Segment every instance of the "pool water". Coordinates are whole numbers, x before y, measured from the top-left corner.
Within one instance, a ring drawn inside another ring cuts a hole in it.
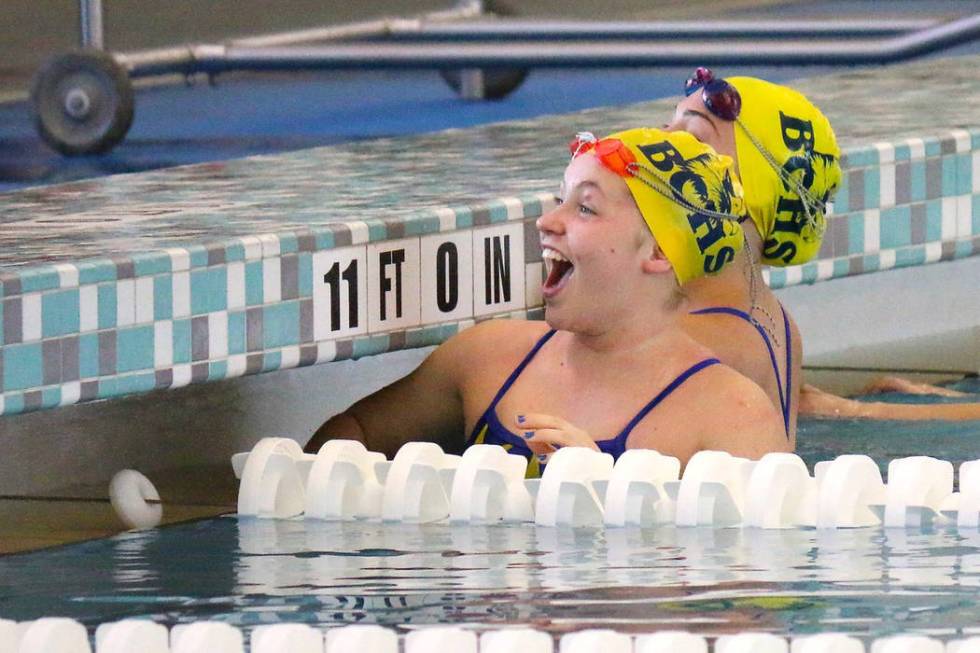
[[[947,639],[980,633],[980,534],[943,527],[923,531],[873,528],[832,531],[691,528],[621,529],[557,529],[522,525],[476,526],[322,522],[314,520],[260,520],[227,516],[0,558],[0,618],[26,620],[46,616],[69,616],[90,626],[133,616],[146,616],[168,625],[213,618],[247,629],[259,625],[293,621],[320,626],[365,622],[403,629],[440,623],[467,624],[484,628],[523,624],[557,634],[589,627],[608,627],[624,632],[682,629],[708,636],[750,631],[767,631],[790,636],[838,630],[869,640],[898,633],[919,633]],[[809,464],[845,453],[869,453],[885,468],[890,458],[931,453],[955,463],[980,458],[980,423],[831,421],[802,421],[799,452]],[[980,382],[967,379],[959,389],[980,393]]]
[[[964,461],[980,459],[980,421],[961,422],[840,419],[801,419],[798,425],[797,452],[812,470],[815,463],[846,453],[863,453],[877,461],[884,478],[889,460],[908,456],[929,455],[951,461],[956,469]],[[980,378],[969,377],[945,386],[967,394],[963,397],[947,397],[889,393],[877,394],[856,398],[863,401],[876,401],[894,403],[952,403],[980,401]]]
[[[0,614],[15,621],[53,615],[71,616],[90,626],[131,616],[148,616],[167,625],[214,618],[246,629],[266,623],[299,622],[321,626],[363,622],[402,628],[440,623],[463,623],[491,627],[523,623],[558,634],[587,627],[610,627],[627,633],[677,627],[708,636],[759,630],[791,635],[838,631],[869,638],[914,631],[949,638],[980,631],[980,609],[975,601],[980,582],[980,534],[943,529],[925,532],[886,531],[876,528],[823,532],[807,529],[768,531],[752,529],[553,529],[522,525],[484,527],[256,520],[224,517],[0,559]]]

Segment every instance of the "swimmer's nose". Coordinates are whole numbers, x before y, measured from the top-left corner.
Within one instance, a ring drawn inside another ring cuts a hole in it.
[[[562,205],[559,206],[545,213],[536,220],[536,226],[539,232],[551,234],[563,234],[565,230],[561,213]]]

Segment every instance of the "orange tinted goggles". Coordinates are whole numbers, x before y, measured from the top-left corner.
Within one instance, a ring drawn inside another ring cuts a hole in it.
[[[632,151],[620,139],[608,138],[598,140],[590,134],[582,133],[569,143],[569,148],[574,158],[588,152],[592,152],[607,169],[623,177],[630,177],[635,176],[636,165],[636,159]]]

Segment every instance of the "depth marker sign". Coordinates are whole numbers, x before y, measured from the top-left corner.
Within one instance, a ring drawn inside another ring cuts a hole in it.
[[[436,234],[318,252],[313,255],[314,338],[318,341],[341,339],[365,334],[404,330],[421,325],[463,320],[478,316],[514,311],[525,307],[524,233],[522,224],[516,222],[471,230]]]

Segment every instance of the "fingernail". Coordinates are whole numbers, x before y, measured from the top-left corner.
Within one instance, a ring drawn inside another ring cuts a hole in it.
[[[525,431],[523,435],[525,439],[531,439],[534,435],[534,431]]]
[[[521,414],[517,415],[517,422],[520,423],[524,423],[525,421],[525,416]]]

